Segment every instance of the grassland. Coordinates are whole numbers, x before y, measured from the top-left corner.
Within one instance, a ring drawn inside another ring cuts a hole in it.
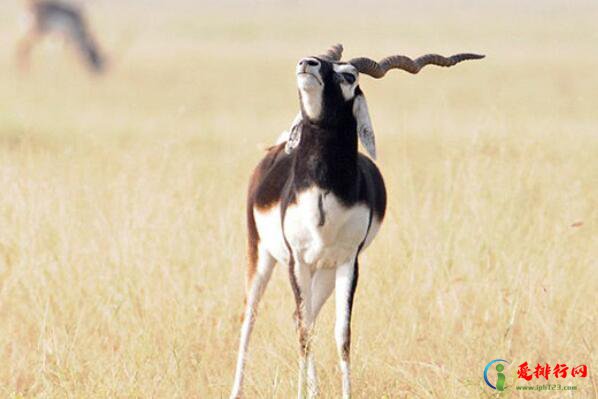
[[[389,213],[379,236],[363,257],[353,323],[353,378],[356,398],[496,398],[481,380],[485,363],[500,356],[513,362],[506,372],[514,384],[516,366],[522,362],[588,364],[591,377],[550,381],[579,387],[576,392],[503,393],[500,398],[596,398],[596,370],[598,263],[598,98],[597,7],[590,2],[550,3],[522,8],[513,4],[398,5],[269,3],[213,5],[99,2],[89,5],[95,31],[113,59],[110,73],[99,80],[86,75],[66,49],[48,43],[36,50],[32,70],[24,76],[14,70],[12,55],[16,32],[16,4],[3,5],[0,18],[0,398],[225,398],[232,380],[242,300],[245,257],[243,197],[249,172],[267,146],[288,126],[298,108],[293,72],[296,59],[342,40],[348,56],[474,51],[487,53],[487,59],[446,70],[429,68],[416,77],[395,71],[382,81],[362,78],[377,134],[379,161],[389,192]],[[297,344],[292,322],[293,300],[285,270],[277,270],[264,298],[252,342],[246,392],[248,398],[287,398],[294,395],[297,370]],[[338,397],[341,388],[332,333],[333,306],[326,305],[319,320],[315,347],[324,398]]]

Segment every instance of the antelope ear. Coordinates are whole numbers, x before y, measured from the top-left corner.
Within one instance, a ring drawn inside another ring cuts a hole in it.
[[[294,119],[290,129],[289,129],[285,147],[285,153],[289,154],[299,145],[301,138],[301,130],[302,132],[301,126],[302,116],[301,111]]]
[[[375,138],[373,129],[366,100],[363,94],[360,94],[355,97],[353,105],[353,113],[357,123],[357,133],[360,140],[372,159],[376,160],[376,153]]]

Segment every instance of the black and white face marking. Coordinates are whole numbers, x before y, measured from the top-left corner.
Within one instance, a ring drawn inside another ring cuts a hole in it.
[[[296,69],[297,81],[302,111],[298,114],[293,123],[290,130],[281,136],[281,140],[286,141],[285,152],[290,153],[300,144],[301,136],[301,130],[300,126],[304,117],[315,123],[323,123],[329,126],[336,124],[349,114],[355,119],[358,137],[372,158],[376,159],[376,154],[374,133],[365,98],[359,86],[359,73],[353,65],[340,62],[334,62],[314,57],[300,59]]]
[[[306,116],[313,121],[318,121],[323,117],[324,103],[329,107],[335,103],[339,106],[355,97],[356,90],[359,84],[359,74],[355,67],[349,64],[332,62],[314,57],[308,57],[300,60],[296,67],[297,81],[301,102],[302,108]],[[337,110],[330,110],[328,111],[334,112]],[[330,97],[325,100],[325,96]]]
[[[346,101],[352,100],[355,96],[355,91],[358,86],[359,82],[359,74],[355,67],[349,64],[334,64],[333,67],[334,71],[337,73],[337,80],[340,86],[343,96]]]

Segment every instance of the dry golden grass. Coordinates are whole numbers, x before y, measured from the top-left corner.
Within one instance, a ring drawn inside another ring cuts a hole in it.
[[[198,6],[182,3],[165,8],[156,2],[142,7],[133,3],[117,6],[102,2],[91,7],[95,29],[114,56],[110,75],[92,80],[60,47],[44,46],[36,51],[31,74],[18,76],[10,59],[16,33],[15,4],[3,5],[0,15],[0,253],[0,398],[226,398],[232,380],[242,302],[245,257],[244,194],[249,171],[262,154],[258,146],[271,143],[290,122],[298,107],[292,74],[296,59],[342,40],[348,56],[366,54],[377,57],[397,51],[416,56],[429,50],[448,54],[464,50],[486,52],[488,59],[445,70],[431,68],[414,77],[395,71],[383,81],[362,80],[377,131],[380,164],[390,195],[388,216],[376,241],[363,257],[353,323],[353,377],[355,398],[472,398],[493,396],[480,377],[487,361],[501,356],[514,362],[588,364],[592,378],[565,380],[579,389],[575,392],[529,393],[529,398],[596,398],[597,289],[598,113],[598,55],[596,51],[598,7],[589,2],[570,5],[549,4],[532,8],[462,3],[452,8],[429,2],[425,6],[309,5]],[[264,298],[252,342],[246,389],[247,398],[286,398],[296,390],[297,344],[291,318],[294,307],[286,270],[277,270]],[[319,320],[315,347],[324,398],[337,397],[341,388],[332,333],[333,307],[327,304]],[[500,397],[525,397],[511,389]],[[511,382],[516,367],[507,369]]]

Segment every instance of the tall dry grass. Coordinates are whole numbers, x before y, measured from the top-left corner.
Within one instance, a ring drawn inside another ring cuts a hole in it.
[[[11,59],[16,30],[14,3],[0,10],[0,256],[0,398],[226,398],[232,379],[243,294],[245,185],[251,168],[261,156],[260,146],[271,143],[298,110],[293,71],[295,60],[343,40],[348,56],[405,53],[476,51],[488,53],[488,59],[445,70],[431,68],[414,77],[396,71],[380,82],[362,78],[378,136],[379,160],[389,191],[389,213],[378,238],[363,257],[353,323],[353,379],[356,398],[463,398],[494,397],[481,378],[485,363],[500,356],[513,362],[588,364],[591,377],[550,382],[577,385],[577,392],[528,393],[529,398],[595,398],[597,273],[598,127],[598,55],[595,50],[598,7],[589,3],[523,6],[460,2],[451,7],[439,4],[382,6],[255,3],[250,6],[177,3],[173,5],[100,2],[89,7],[97,33],[112,55],[112,70],[101,80],[88,77],[65,50],[51,44],[37,48],[29,75],[16,74]],[[264,298],[252,342],[246,396],[276,399],[295,395],[297,344],[291,318],[294,307],[286,272],[278,270]],[[327,304],[320,318],[315,347],[324,398],[337,397],[341,389],[332,335],[333,307]],[[511,389],[499,397],[525,397]],[[510,367],[507,382],[517,382]]]

